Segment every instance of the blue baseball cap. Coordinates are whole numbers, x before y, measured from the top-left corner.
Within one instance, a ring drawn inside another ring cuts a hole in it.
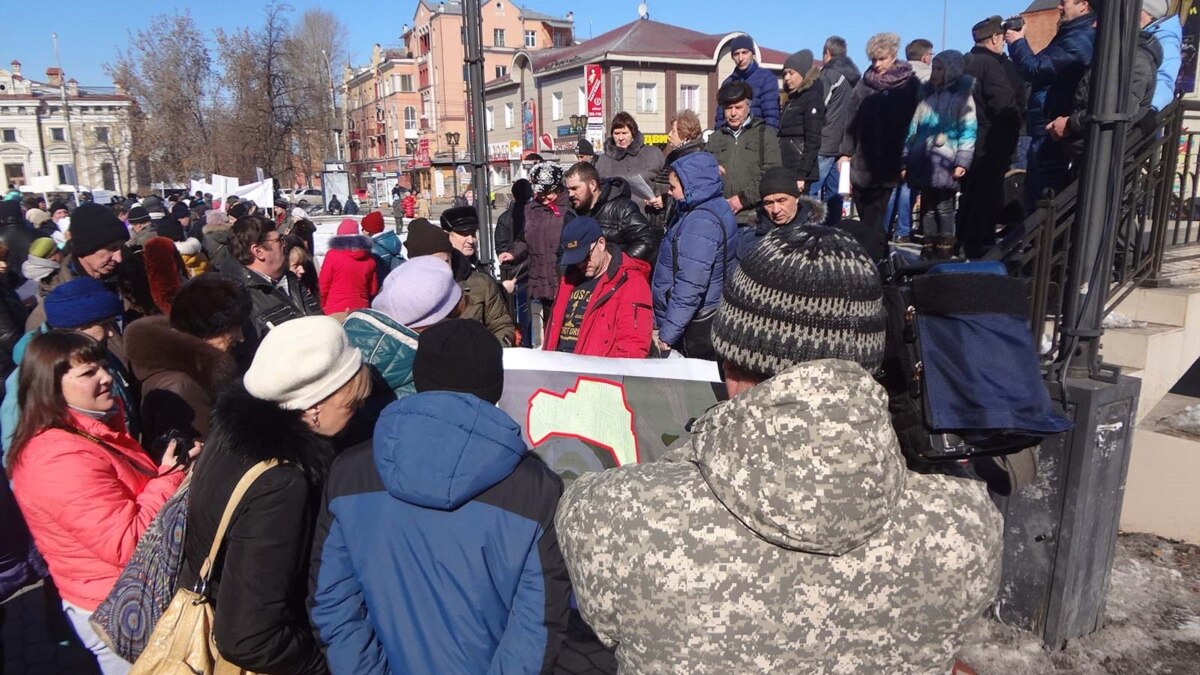
[[[570,221],[562,230],[561,239],[562,254],[560,264],[567,267],[577,265],[587,259],[591,247],[603,234],[599,223],[591,217],[579,216]]]

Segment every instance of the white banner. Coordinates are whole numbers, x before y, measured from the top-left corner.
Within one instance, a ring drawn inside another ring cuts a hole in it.
[[[215,198],[222,199],[229,195],[235,194],[240,184],[239,178],[233,177],[229,177],[216,174],[212,174],[211,179],[212,192]]]
[[[190,183],[189,194],[194,196],[198,192],[205,194],[215,194],[214,187],[211,183],[193,180]]]
[[[258,206],[260,210],[270,215],[274,200],[274,180],[270,178],[265,180],[239,187],[233,190],[230,194],[238,196],[242,200],[251,200]]]

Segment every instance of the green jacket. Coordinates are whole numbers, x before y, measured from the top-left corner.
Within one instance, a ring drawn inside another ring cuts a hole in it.
[[[710,136],[705,149],[716,157],[718,163],[724,170],[723,179],[723,194],[726,199],[739,196],[743,208],[736,214],[739,225],[753,224],[756,220],[756,210],[762,201],[758,185],[765,170],[771,167],[782,166],[780,147],[776,131],[757,118],[752,118],[737,136],[728,126],[721,127]]]

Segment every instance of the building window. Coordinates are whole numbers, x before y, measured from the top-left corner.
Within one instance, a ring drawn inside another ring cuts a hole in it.
[[[504,78],[508,73],[508,66],[495,66],[496,79]]]
[[[388,93],[401,91],[400,76],[398,75],[391,75],[390,90],[392,90]]]
[[[95,135],[97,142],[102,143],[109,143],[109,127],[95,127]]]
[[[695,112],[699,112],[699,85],[681,85],[679,91],[679,97],[678,108],[681,110],[690,110]]]
[[[514,127],[515,111],[515,107],[513,103],[505,103],[505,128],[510,129]]]
[[[16,186],[25,185],[24,164],[4,164],[5,179],[5,184],[12,184]]]
[[[657,113],[657,83],[636,83],[636,89],[637,102],[636,109],[638,113]]]
[[[113,164],[109,162],[105,162],[101,164],[101,169],[103,189],[110,191],[115,191],[116,189],[114,170]]]
[[[561,92],[555,92],[552,96],[552,120],[562,120],[564,115],[563,108],[563,96]]]
[[[494,29],[493,36],[494,46],[499,47],[505,47],[505,29]]]
[[[587,115],[588,109],[586,90],[584,86],[579,86],[577,94],[577,114],[582,115]]]
[[[404,110],[404,126],[405,130],[417,130],[417,113],[415,107],[411,106],[407,106]]]
[[[486,129],[489,131],[493,131],[495,127],[494,122],[494,108],[491,106],[487,106],[485,110]]]
[[[526,48],[536,48],[537,44],[536,31],[530,30],[526,30],[524,33],[524,43]]]
[[[552,33],[552,38],[554,47],[559,47],[563,46],[563,33],[556,31]]]
[[[50,129],[51,141],[65,141],[65,132],[64,128],[60,127],[53,127]]]
[[[405,92],[410,92],[414,91],[413,86],[413,79],[412,75],[400,75],[400,91]]]
[[[9,143],[13,143],[17,142],[16,129],[3,129],[0,133],[2,136],[3,142]]]
[[[60,164],[56,166],[56,171],[59,184],[70,184],[72,183],[71,179],[72,173],[70,165]]]

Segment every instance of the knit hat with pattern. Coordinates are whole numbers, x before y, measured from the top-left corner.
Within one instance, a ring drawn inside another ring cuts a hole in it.
[[[855,361],[871,372],[879,368],[883,355],[885,323],[881,284],[877,270],[867,254],[851,236],[834,228],[795,225],[776,228],[746,257],[724,289],[723,299],[712,329],[713,344],[719,356],[751,374],[768,379],[798,363],[831,358]]]

